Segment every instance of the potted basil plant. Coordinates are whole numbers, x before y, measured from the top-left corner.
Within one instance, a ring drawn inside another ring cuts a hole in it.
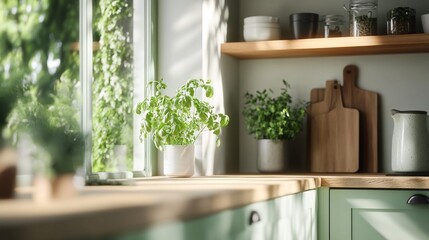
[[[290,85],[283,79],[284,86],[281,90],[280,95],[276,97],[272,96],[274,93],[271,89],[267,90],[258,91],[254,94],[247,92],[245,95],[245,104],[243,114],[245,118],[247,130],[258,140],[258,145],[257,164],[259,172],[280,172],[286,170],[287,164],[287,148],[289,144],[289,140],[294,139],[298,133],[302,130],[307,105],[304,101],[297,104],[292,104],[292,99],[288,91]]]
[[[164,175],[168,176],[185,177],[191,177],[194,173],[194,164],[195,154],[194,143],[202,131],[210,131],[217,136],[217,144],[220,145],[220,140],[221,128],[226,126],[229,121],[228,115],[214,112],[214,107],[207,102],[201,100],[195,96],[198,89],[202,89],[208,98],[213,97],[213,88],[210,84],[210,81],[205,81],[201,79],[191,79],[184,85],[177,90],[175,95],[171,97],[161,93],[167,86],[162,80],[149,82],[149,87],[154,87],[154,92],[153,96],[146,98],[136,106],[136,113],[142,116],[140,135],[141,140],[146,137],[151,136],[156,148],[164,152]]]

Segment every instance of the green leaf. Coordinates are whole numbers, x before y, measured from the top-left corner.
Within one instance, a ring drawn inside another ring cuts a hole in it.
[[[213,92],[213,87],[209,86],[206,86],[205,89],[206,93],[206,97],[209,98],[213,97],[214,91]]]

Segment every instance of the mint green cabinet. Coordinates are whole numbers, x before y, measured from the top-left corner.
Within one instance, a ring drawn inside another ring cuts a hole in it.
[[[266,201],[259,202],[238,208],[225,210],[218,213],[203,217],[186,221],[177,221],[152,227],[146,230],[124,234],[112,239],[129,240],[156,240],[160,239],[185,240],[265,240],[316,240],[316,190],[286,196]]]
[[[274,202],[274,219],[277,219],[277,228],[272,238],[265,238],[265,239],[306,240],[317,240],[317,210],[316,206],[317,198],[316,190],[311,191],[308,191],[275,199]]]
[[[376,240],[380,239],[399,240],[418,240],[429,239],[429,204],[425,203],[425,196],[429,196],[429,191],[415,190],[377,190],[361,189],[357,190],[333,189],[329,191],[329,239],[334,240]],[[419,204],[411,204],[407,203],[410,198],[419,194],[418,199],[423,201]]]

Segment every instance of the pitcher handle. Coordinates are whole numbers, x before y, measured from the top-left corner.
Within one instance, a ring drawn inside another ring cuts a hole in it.
[[[395,109],[391,109],[391,115],[394,116],[396,114],[402,112],[399,110]]]

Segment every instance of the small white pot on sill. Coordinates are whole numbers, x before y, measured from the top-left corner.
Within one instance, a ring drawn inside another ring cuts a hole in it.
[[[165,145],[164,148],[164,168],[163,166],[165,176],[176,177],[191,177],[194,173],[195,149],[194,145]]]

